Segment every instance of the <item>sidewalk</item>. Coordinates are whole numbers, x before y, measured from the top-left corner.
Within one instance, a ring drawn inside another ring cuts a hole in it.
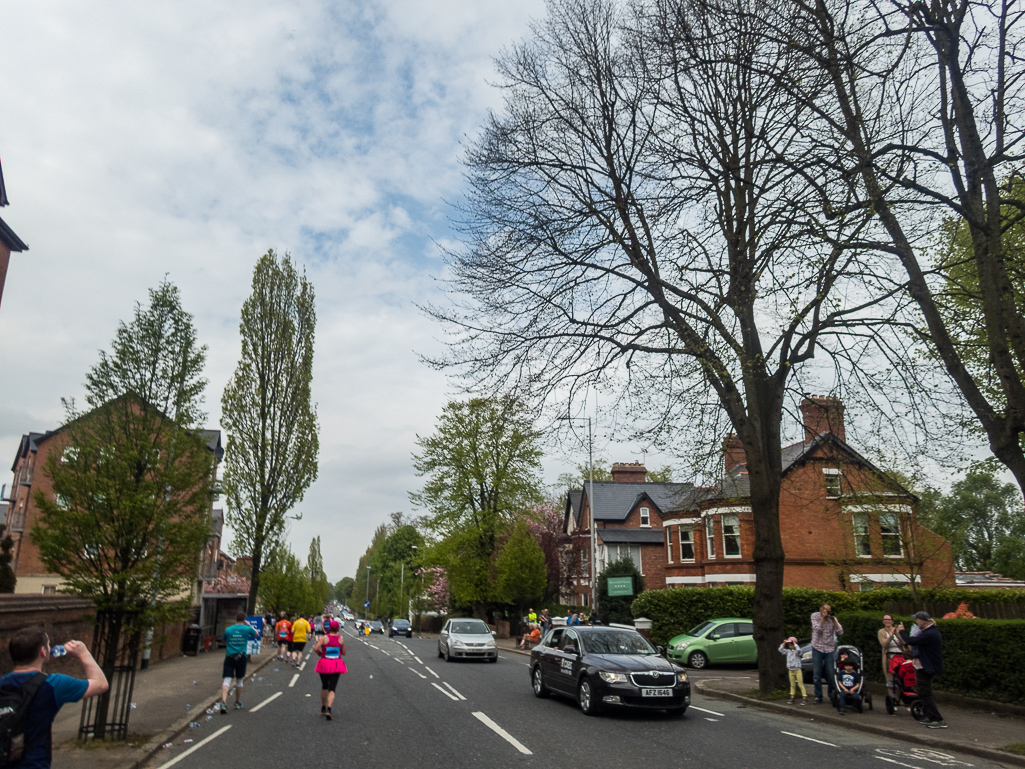
[[[164,661],[136,674],[129,725],[129,740],[125,743],[83,746],[77,740],[82,704],[69,705],[62,708],[53,725],[53,769],[132,769],[142,764],[165,743],[185,739],[201,739],[208,730],[206,709],[219,699],[224,651],[201,652],[197,657],[182,657]],[[264,645],[260,655],[253,657],[248,665],[247,678],[260,675],[263,667],[274,661],[274,647]],[[200,727],[190,728],[189,722],[199,723]]]
[[[758,686],[757,675],[708,678],[695,682],[695,688],[707,696],[741,702],[745,705],[788,715],[798,719],[830,724],[924,745],[943,751],[966,753],[998,762],[1025,766],[1025,755],[1018,755],[1001,749],[1006,746],[1025,743],[1025,717],[1010,711],[1018,709],[995,703],[991,711],[958,705],[954,696],[937,697],[937,705],[950,728],[939,730],[932,730],[915,721],[903,706],[891,717],[886,713],[882,688],[873,692],[873,710],[866,709],[862,714],[849,710],[843,717],[827,702],[822,705],[787,705],[786,700],[764,701],[750,695]],[[713,676],[715,671],[704,671]]]

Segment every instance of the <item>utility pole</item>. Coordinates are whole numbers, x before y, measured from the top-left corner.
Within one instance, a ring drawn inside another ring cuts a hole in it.
[[[368,564],[367,569],[366,596],[365,603],[369,603],[369,583],[371,567]],[[365,611],[370,607],[364,606]]]
[[[400,611],[402,608],[402,604],[404,589],[404,560],[401,564],[400,575],[400,588],[399,605]],[[408,614],[408,606],[404,613],[404,614]]]
[[[589,528],[589,548],[590,552],[589,563],[590,609],[593,614],[596,610],[597,583],[596,540],[595,509],[594,489],[593,438],[591,417],[587,417],[588,430],[589,482],[588,498],[590,523]],[[558,419],[571,422],[580,418],[567,415]]]

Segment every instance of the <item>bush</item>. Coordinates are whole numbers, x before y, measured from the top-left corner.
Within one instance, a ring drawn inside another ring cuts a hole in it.
[[[702,622],[719,617],[753,617],[753,586],[730,586],[726,587],[688,587],[645,591],[632,602],[631,610],[634,617],[649,617],[652,621],[652,641],[664,645],[674,636],[686,632]],[[846,629],[846,616],[852,612],[867,611],[874,612],[878,624],[882,612],[891,610],[887,604],[915,604],[910,590],[905,588],[888,588],[862,592],[826,591],[809,588],[785,587],[783,592],[784,629],[786,634],[806,638],[811,635],[810,615],[824,603],[831,604]],[[974,607],[986,604],[1013,603],[1025,604],[1025,590],[998,590],[980,591],[957,588],[937,588],[920,591],[919,609],[936,604],[953,604],[967,603]]]
[[[644,579],[631,559],[625,557],[611,563],[599,574],[597,589],[598,612],[601,622],[606,624],[615,623],[631,624],[635,615],[631,615],[633,600],[631,596],[608,596],[608,577],[632,577],[634,590],[640,592],[644,590]]]

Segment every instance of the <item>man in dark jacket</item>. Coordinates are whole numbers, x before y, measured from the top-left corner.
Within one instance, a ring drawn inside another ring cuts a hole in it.
[[[917,652],[915,667],[918,697],[923,706],[924,724],[929,728],[947,728],[946,724],[935,705],[932,692],[932,680],[943,673],[942,637],[935,623],[928,613],[921,611],[912,616],[921,631],[913,637],[904,628],[903,622],[898,626],[898,630],[905,644],[912,646]]]

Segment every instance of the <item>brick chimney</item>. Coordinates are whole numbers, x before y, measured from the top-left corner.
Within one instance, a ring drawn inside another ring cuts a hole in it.
[[[846,407],[839,398],[820,396],[811,396],[803,399],[800,406],[805,430],[805,443],[809,442],[823,433],[830,433],[840,439],[845,441],[844,413]]]
[[[611,472],[613,481],[617,483],[645,483],[647,472],[645,466],[638,462],[631,463],[614,463]]]
[[[740,440],[736,434],[730,433],[724,439],[722,444],[724,460],[724,469],[728,473],[738,465],[746,463],[746,453]]]

